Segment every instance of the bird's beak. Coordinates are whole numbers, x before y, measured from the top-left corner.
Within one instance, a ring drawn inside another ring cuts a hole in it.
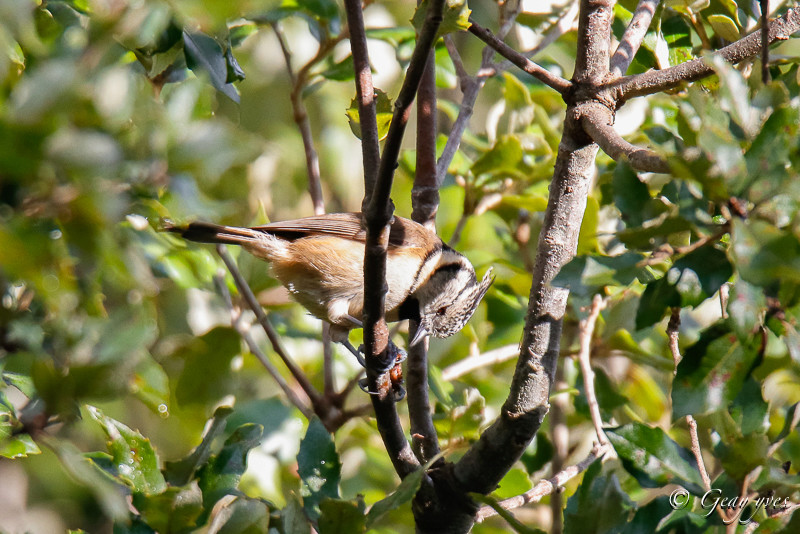
[[[414,336],[410,342],[408,346],[414,346],[424,339],[429,334],[423,325],[419,324],[419,325]]]

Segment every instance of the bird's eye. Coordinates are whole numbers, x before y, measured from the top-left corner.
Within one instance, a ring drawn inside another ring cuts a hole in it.
[[[438,309],[436,313],[437,313],[438,316],[444,316],[446,313],[448,307],[447,306],[443,306]]]

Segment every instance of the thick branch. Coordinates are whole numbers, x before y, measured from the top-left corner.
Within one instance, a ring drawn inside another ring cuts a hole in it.
[[[484,28],[470,18],[471,25],[469,31],[479,38],[515,65],[524,71],[530,74],[540,81],[562,94],[563,94],[573,85],[568,81],[560,77],[553,74],[530,60],[526,57],[515,50],[493,35],[488,29]]]
[[[684,83],[694,81],[710,75],[714,72],[709,60],[705,58],[699,58],[664,70],[652,71],[636,75],[624,77],[605,84],[604,89],[611,90],[616,101],[625,100],[634,97],[657,93],[677,87]],[[714,55],[734,64],[758,54],[762,49],[760,32],[754,32],[746,37],[714,53]],[[768,30],[768,41],[771,45],[775,41],[788,39],[790,35],[800,30],[800,10],[794,9],[789,9],[786,14],[770,23]]]
[[[640,0],[634,13],[630,23],[626,29],[618,46],[611,60],[610,65],[611,74],[615,77],[621,76],[626,72],[643,41],[651,23],[656,10],[662,0]]]
[[[579,20],[577,48],[579,52],[576,58],[576,65],[573,77],[574,82],[598,84],[606,80],[609,70],[610,38],[610,25],[613,18],[613,7],[616,0],[581,0]]]
[[[549,285],[560,269],[576,254],[579,232],[589,192],[597,146],[587,138],[571,106],[567,111],[564,129],[556,161],[545,218],[540,234],[520,355],[507,399],[498,418],[480,437],[455,466],[455,475],[465,490],[486,494],[493,490],[505,474],[519,458],[540,427],[549,407],[548,401],[559,353],[562,324],[569,290]],[[599,62],[583,57],[609,40],[611,18],[605,11],[610,11],[608,2],[585,2],[580,3],[579,28],[592,27],[596,34],[583,48],[579,47],[575,78],[581,80],[603,79],[607,76],[608,54],[606,49],[605,62]],[[590,18],[596,18],[595,24],[587,23]]]
[[[633,145],[622,138],[613,127],[613,115],[610,109],[603,104],[595,103],[585,103],[576,108],[580,115],[581,124],[588,135],[613,159],[617,161],[627,161],[631,167],[639,171],[665,173],[669,173],[669,167],[666,161],[653,151]]]
[[[365,189],[365,201],[362,205],[362,211],[366,208],[366,204],[371,196],[377,176],[380,157],[379,138],[378,134],[373,82],[370,68],[366,35],[361,4],[361,0],[344,0],[346,14],[350,37],[351,50],[354,62],[356,89],[356,97],[358,102]]]

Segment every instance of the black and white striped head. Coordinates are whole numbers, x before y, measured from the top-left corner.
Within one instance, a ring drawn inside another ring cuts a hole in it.
[[[427,335],[440,338],[448,337],[460,331],[473,314],[492,283],[491,268],[487,271],[482,280],[478,282],[473,266],[465,257],[450,249],[444,249],[441,260],[428,281],[416,293],[420,308],[420,325],[416,335],[411,344],[415,344]]]

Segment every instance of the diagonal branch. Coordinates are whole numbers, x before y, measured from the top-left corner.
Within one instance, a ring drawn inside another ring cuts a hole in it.
[[[631,167],[639,171],[665,173],[669,173],[669,167],[666,161],[653,151],[633,145],[622,138],[613,127],[613,114],[609,108],[602,104],[590,102],[581,104],[578,109],[581,124],[588,135],[613,159],[617,161],[627,161]]]
[[[657,93],[680,86],[684,83],[697,80],[712,74],[714,71],[708,58],[699,58],[663,70],[651,71],[636,75],[623,77],[605,84],[603,88],[614,94],[614,100],[621,101],[634,97]],[[734,64],[758,54],[762,49],[762,38],[759,32],[755,32],[717,51],[714,55]],[[800,30],[800,9],[789,9],[786,14],[770,23],[768,30],[768,42],[771,44],[777,41],[788,39],[790,35]]]
[[[468,450],[455,466],[455,476],[465,490],[485,494],[492,491],[522,453],[540,428],[549,407],[549,397],[559,356],[562,325],[569,290],[552,286],[551,282],[559,271],[576,253],[578,237],[591,183],[597,146],[587,139],[572,106],[567,111],[564,129],[551,183],[548,204],[539,240],[521,349],[508,396],[497,419]],[[587,46],[578,48],[575,79],[590,81],[605,79],[608,73],[608,46],[613,0],[582,0],[579,15],[579,28],[593,27],[594,33],[587,33]],[[583,57],[593,51],[599,52],[606,45],[606,60]]]
[[[625,31],[618,46],[611,59],[610,64],[611,74],[615,77],[621,76],[626,72],[643,41],[648,30],[656,10],[662,0],[640,0],[634,12],[632,19]]]
[[[542,480],[524,494],[506,499],[499,502],[500,508],[508,510],[514,509],[530,503],[536,503],[546,496],[558,491],[567,482],[585,470],[612,449],[609,444],[596,444],[586,458],[574,465],[567,467],[549,479]],[[476,521],[479,522],[498,514],[493,508],[484,505],[477,513]]]
[[[242,323],[242,316],[234,308],[230,294],[222,276],[214,276],[214,282],[223,298],[231,314],[232,325],[246,343],[250,351],[259,361],[262,364],[284,393],[289,401],[309,420],[314,414],[297,395],[288,384],[278,370],[267,357],[250,334],[249,328]]]
[[[247,283],[244,279],[230,254],[224,245],[219,244],[216,248],[218,254],[222,259],[231,274],[240,293],[264,330],[273,348],[297,382],[315,406],[322,401],[322,397],[311,384],[306,376],[288,355],[283,346],[277,333],[272,326],[264,311]]]
[[[563,94],[572,87],[571,82],[552,73],[535,63],[506,44],[491,33],[488,29],[484,28],[470,18],[471,25],[469,31],[487,44],[508,60],[521,69],[558,92]]]

